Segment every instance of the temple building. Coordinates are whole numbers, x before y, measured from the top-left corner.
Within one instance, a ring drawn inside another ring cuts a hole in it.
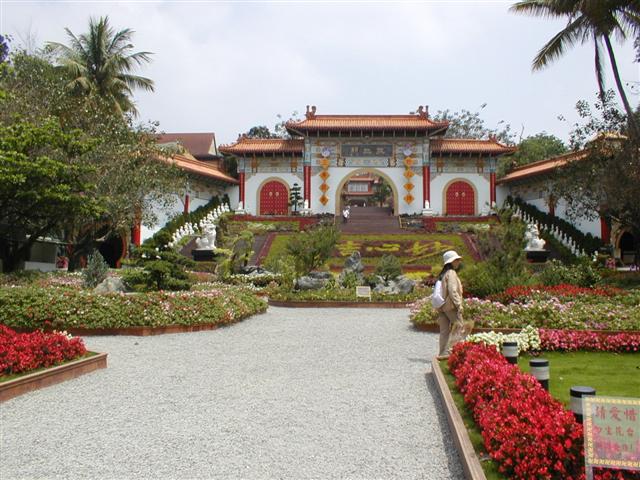
[[[248,213],[254,215],[286,215],[290,212],[289,193],[294,184],[301,186],[308,213],[338,215],[344,203],[344,186],[354,178],[361,178],[365,174],[382,178],[392,189],[394,214],[421,214],[426,206],[434,215],[471,216],[487,213],[492,203],[496,201],[496,163],[499,156],[513,152],[515,148],[501,144],[493,137],[487,140],[444,138],[449,123],[430,120],[427,108],[420,106],[415,114],[401,115],[318,115],[315,107],[308,107],[304,120],[286,122],[286,128],[291,138],[250,138],[242,136],[233,144],[219,146],[220,152],[235,157],[238,165],[239,205]]]

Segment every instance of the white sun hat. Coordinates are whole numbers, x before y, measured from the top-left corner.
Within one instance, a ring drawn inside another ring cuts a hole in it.
[[[458,259],[462,259],[462,257],[456,252],[452,250],[448,251],[446,251],[443,255],[443,264],[446,265]]]

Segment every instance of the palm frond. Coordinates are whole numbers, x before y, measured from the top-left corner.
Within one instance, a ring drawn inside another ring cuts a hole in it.
[[[585,17],[580,16],[568,24],[566,28],[557,33],[548,43],[543,46],[534,59],[532,67],[533,71],[542,69],[563,55],[567,48],[574,46],[577,42],[583,42],[585,33],[584,29],[585,25]]]
[[[519,14],[526,14],[539,17],[548,18],[554,18],[563,17],[574,12],[577,0],[565,1],[541,0],[525,0],[513,4],[509,9],[509,11]]]
[[[134,75],[128,74],[120,75],[120,79],[128,86],[131,88],[139,88],[144,90],[153,92],[155,87],[153,80],[145,77]]]

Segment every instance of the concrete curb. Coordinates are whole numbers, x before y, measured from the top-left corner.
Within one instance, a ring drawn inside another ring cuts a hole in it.
[[[453,434],[454,439],[467,480],[487,480],[474,448],[471,442],[465,426],[456,406],[441,369],[437,358],[434,358],[431,363],[437,387],[440,392],[449,425]]]
[[[15,379],[0,383],[0,403],[23,394],[69,380],[90,372],[107,367],[107,353],[100,353],[90,357],[84,358],[38,372],[25,375]]]

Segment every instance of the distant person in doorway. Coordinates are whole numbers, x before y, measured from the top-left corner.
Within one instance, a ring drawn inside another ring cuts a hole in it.
[[[460,269],[462,257],[452,250],[443,253],[443,261],[444,265],[438,277],[441,282],[442,290],[441,294],[445,302],[438,310],[439,314],[437,318],[440,332],[439,343],[439,357],[446,357],[450,354],[452,346],[464,339],[471,330],[473,326],[466,326],[463,319],[463,291],[462,284],[456,272]]]
[[[343,222],[343,223],[347,223],[348,221],[349,216],[349,212],[348,208],[345,207],[342,212]]]

